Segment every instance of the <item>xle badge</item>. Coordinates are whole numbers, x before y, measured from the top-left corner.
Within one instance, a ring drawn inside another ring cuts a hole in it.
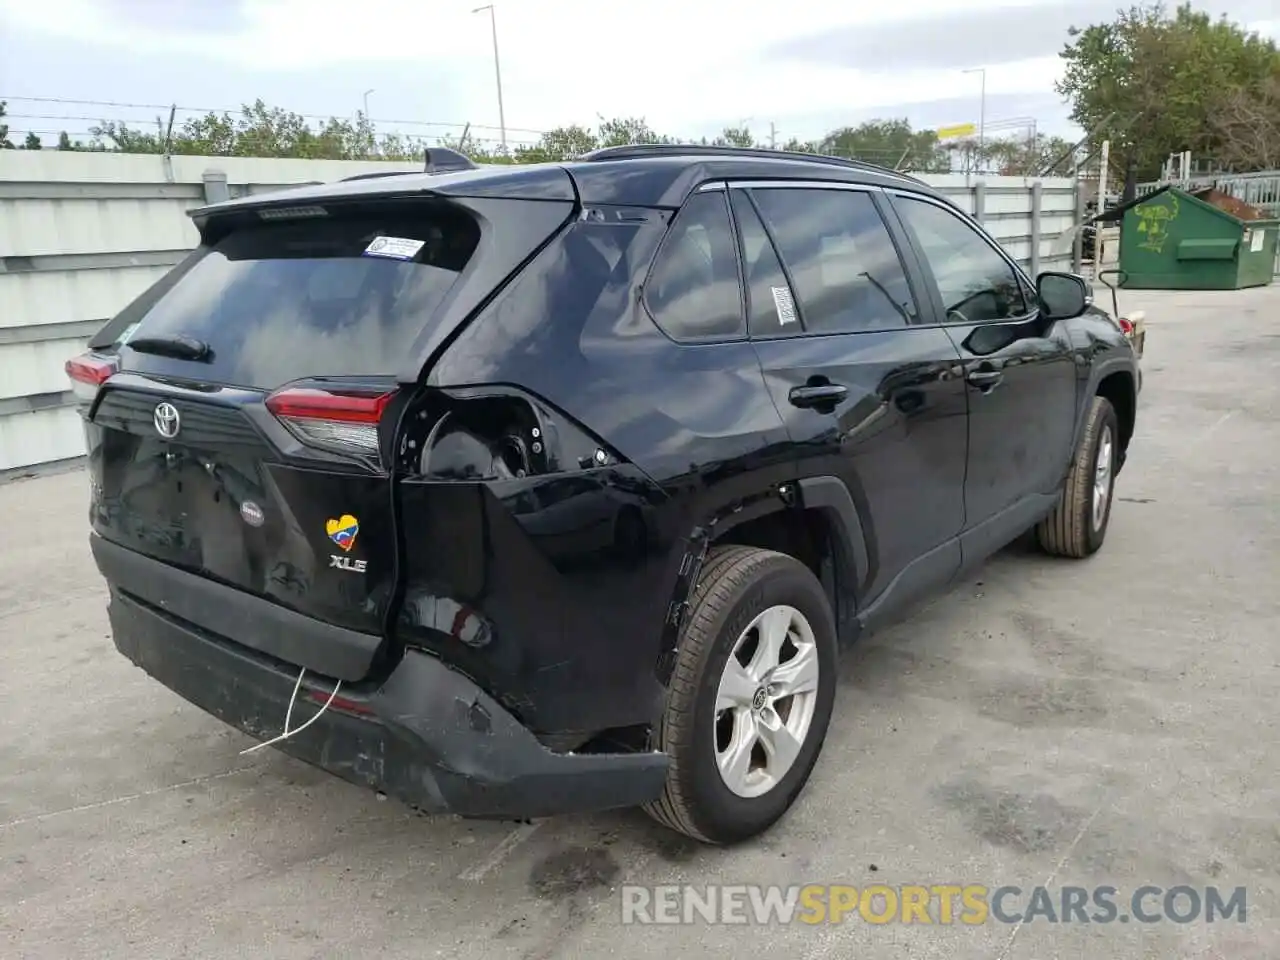
[[[367,568],[367,561],[363,560],[355,560],[349,557],[334,555],[330,555],[330,568],[335,568],[351,572],[362,573],[366,572]]]
[[[344,514],[338,519],[329,518],[326,522],[326,532],[331,541],[345,553],[349,553],[354,546],[359,532],[359,524],[357,518],[349,514]],[[348,556],[330,555],[330,567],[356,573],[364,573],[367,568],[367,561],[354,559]]]

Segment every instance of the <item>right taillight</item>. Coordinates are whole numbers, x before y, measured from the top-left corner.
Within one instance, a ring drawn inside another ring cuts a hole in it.
[[[309,387],[289,387],[273,393],[265,402],[267,409],[279,419],[303,442],[312,446],[367,457],[377,457],[379,450],[378,430],[383,414],[396,393]]]
[[[1123,333],[1127,336],[1133,335],[1134,327],[1133,323],[1128,319],[1124,317],[1120,317],[1117,321]]]
[[[80,403],[92,403],[99,389],[118,369],[116,362],[113,358],[87,353],[69,359],[66,363],[64,369],[71,381],[72,391]]]

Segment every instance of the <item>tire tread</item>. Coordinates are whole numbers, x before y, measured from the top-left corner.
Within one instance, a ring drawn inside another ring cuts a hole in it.
[[[669,684],[668,701],[657,731],[657,747],[672,756],[672,767],[660,797],[644,807],[646,812],[665,827],[706,843],[716,843],[697,826],[692,799],[685,795],[677,751],[666,749],[674,741],[686,741],[692,730],[699,683],[703,666],[717,639],[717,620],[730,605],[741,588],[759,575],[761,568],[780,563],[795,562],[784,554],[749,546],[726,545],[711,548],[690,601],[686,621],[683,625],[675,664]]]
[[[1093,550],[1090,537],[1090,514],[1095,450],[1102,425],[1115,416],[1107,417],[1112,405],[1103,396],[1094,396],[1090,407],[1087,422],[1060,498],[1050,514],[1036,525],[1036,538],[1041,548],[1050,555],[1078,559],[1086,558]]]

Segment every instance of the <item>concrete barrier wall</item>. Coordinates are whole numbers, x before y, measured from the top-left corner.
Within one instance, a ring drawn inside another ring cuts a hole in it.
[[[418,170],[416,163],[100,154],[47,151],[0,151],[0,478],[83,455],[82,431],[62,366],[106,320],[176,264],[198,241],[186,212],[207,202],[381,170]],[[1071,179],[1033,180],[989,176],[978,184],[960,174],[923,177],[984,223],[987,229],[1030,269],[1070,269],[1070,246],[1053,242],[1075,223],[1075,188]]]

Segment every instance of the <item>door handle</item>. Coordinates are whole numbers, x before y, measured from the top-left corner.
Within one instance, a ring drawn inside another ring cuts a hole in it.
[[[845,399],[848,393],[847,387],[839,384],[826,383],[792,387],[789,393],[789,399],[792,405],[801,408],[834,407]]]
[[[984,392],[988,392],[996,387],[1003,380],[1003,372],[998,369],[986,368],[988,369],[978,368],[969,371],[966,376],[967,381],[973,386]]]

